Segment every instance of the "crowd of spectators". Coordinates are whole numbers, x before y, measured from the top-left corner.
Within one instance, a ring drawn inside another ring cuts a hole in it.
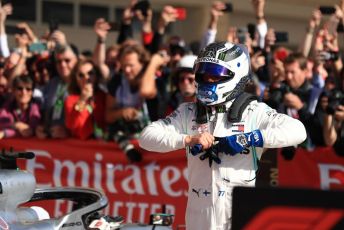
[[[193,63],[199,50],[216,40],[219,19],[224,15],[226,4],[220,1],[214,1],[211,8],[209,25],[199,43],[199,49],[191,50],[184,40],[181,34],[167,37],[166,32],[167,25],[175,22],[179,17],[177,9],[168,5],[163,7],[157,25],[152,25],[152,9],[142,10],[136,8],[137,0],[132,0],[123,13],[117,43],[110,46],[105,45],[112,25],[101,17],[94,22],[94,32],[98,39],[91,54],[81,54],[76,46],[68,43],[68,35],[57,29],[52,29],[39,38],[25,22],[17,24],[20,33],[15,34],[16,47],[9,48],[5,28],[7,16],[11,15],[13,5],[7,4],[0,7],[0,139],[14,137],[63,138],[72,137],[84,140],[92,138],[116,141],[132,162],[139,162],[142,158],[139,151],[128,141],[136,137],[146,124],[170,114],[182,102],[195,101],[195,77],[192,71]],[[315,146],[333,146],[339,154],[343,154],[344,121],[344,72],[339,42],[341,35],[337,31],[338,26],[344,22],[344,0],[335,5],[335,13],[324,16],[317,6],[310,15],[310,19],[304,34],[304,38],[296,50],[289,49],[287,43],[280,43],[274,28],[269,27],[264,11],[266,0],[252,0],[252,9],[257,21],[253,29],[230,27],[226,39],[231,42],[245,44],[250,52],[251,58],[252,80],[247,86],[247,90],[279,112],[285,113],[300,120],[305,124],[309,137],[301,146],[311,151]],[[132,18],[138,18],[142,22],[141,41],[133,39]],[[290,149],[285,151],[286,156],[291,153]]]

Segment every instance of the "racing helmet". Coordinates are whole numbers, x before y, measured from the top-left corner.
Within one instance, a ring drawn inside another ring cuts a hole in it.
[[[197,100],[207,106],[219,104],[233,99],[240,95],[244,90],[246,84],[250,77],[250,57],[247,48],[241,44],[235,44],[228,42],[218,42],[207,45],[208,46],[201,50],[194,64],[193,70],[196,77],[196,92]],[[208,82],[206,76],[210,76],[215,79],[218,78],[218,81]]]

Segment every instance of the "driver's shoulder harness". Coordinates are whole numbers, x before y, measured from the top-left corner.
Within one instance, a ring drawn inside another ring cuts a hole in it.
[[[229,109],[228,110],[224,104],[214,106],[216,112],[219,113],[227,113],[227,118],[230,123],[234,123],[239,122],[241,121],[242,115],[249,103],[255,100],[258,100],[258,97],[254,95],[249,93],[243,92],[233,101],[233,103]],[[204,124],[208,122],[207,113],[209,109],[209,108],[198,101],[196,104],[196,123],[200,124]]]

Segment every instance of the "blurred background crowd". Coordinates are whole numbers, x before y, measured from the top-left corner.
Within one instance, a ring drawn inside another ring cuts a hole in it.
[[[199,40],[188,44],[181,33],[171,34],[167,32],[171,24],[188,22],[187,12],[185,8],[165,5],[158,15],[153,14],[153,4],[148,1],[131,0],[121,12],[121,18],[115,23],[100,17],[93,22],[94,37],[85,37],[81,39],[94,41],[93,47],[81,50],[77,43],[69,42],[69,35],[60,28],[60,19],[49,18],[49,27],[42,35],[35,32],[29,22],[21,22],[11,26],[7,23],[16,9],[16,4],[3,0],[0,9],[0,138],[22,137],[53,138],[60,139],[72,137],[84,140],[93,138],[117,142],[131,162],[139,162],[142,158],[140,152],[130,143],[130,139],[136,138],[146,124],[170,114],[180,103],[195,101],[195,77],[192,71],[193,63],[200,49],[215,41],[219,41],[218,34],[220,18],[232,12],[234,4],[214,0],[210,8],[208,25]],[[308,23],[304,25],[305,30],[299,31],[303,38],[298,47],[292,46],[287,42],[293,35],[271,27],[265,14],[266,0],[251,0],[251,12],[256,21],[244,27],[230,26],[226,31],[225,39],[231,42],[246,44],[251,56],[252,79],[245,90],[258,96],[260,100],[266,103],[279,112],[287,114],[303,122],[308,132],[308,139],[300,146],[310,151],[317,146],[333,146],[339,155],[344,155],[344,131],[343,127],[344,113],[344,75],[342,51],[343,40],[344,0],[338,0],[337,4],[324,7],[314,6],[313,12],[303,12],[309,15]],[[291,158],[295,147],[283,149],[284,156]],[[109,38],[110,31],[117,31],[117,38]],[[14,43],[9,42],[9,35],[14,36]],[[194,20],[190,25],[198,23]]]

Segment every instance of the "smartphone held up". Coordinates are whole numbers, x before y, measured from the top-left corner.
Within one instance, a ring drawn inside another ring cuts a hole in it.
[[[187,15],[186,10],[185,8],[177,7],[175,9],[177,13],[177,18],[175,19],[180,20],[185,20]]]
[[[5,28],[7,34],[12,35],[17,34],[21,35],[26,33],[25,29],[17,27],[18,26],[6,25]]]
[[[336,10],[335,7],[331,6],[320,6],[319,9],[321,13],[325,15],[329,15],[334,14]]]
[[[59,29],[59,21],[57,19],[53,18],[52,17],[49,21],[49,32],[50,34]]]
[[[142,1],[138,1],[133,7],[132,10],[135,11],[141,11],[143,16],[147,17],[147,12],[149,8],[150,10],[150,2],[147,0],[140,0]]]
[[[33,43],[28,46],[28,48],[29,52],[34,53],[41,53],[45,51],[47,51],[47,44],[45,43],[39,42],[35,42],[37,43]]]
[[[225,3],[225,8],[221,11],[228,13],[234,12],[233,11],[233,4],[231,3]]]

